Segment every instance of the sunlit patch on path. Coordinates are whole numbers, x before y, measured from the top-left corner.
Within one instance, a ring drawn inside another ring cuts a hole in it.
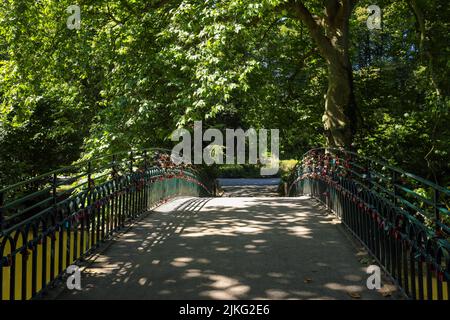
[[[327,215],[309,198],[229,197],[225,198],[178,198],[158,208],[117,240],[92,263],[82,274],[82,291],[62,291],[58,299],[352,299],[351,292],[363,299],[379,299],[384,298],[378,293],[365,287],[367,276],[364,268],[358,261],[354,247],[341,230],[333,216]]]

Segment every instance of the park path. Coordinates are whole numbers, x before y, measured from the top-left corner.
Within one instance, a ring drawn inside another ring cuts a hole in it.
[[[262,197],[260,196],[269,197],[279,197],[278,188],[280,182],[280,178],[252,179],[241,178],[237,179],[233,178],[231,179],[217,179],[219,185],[224,193],[223,196],[228,197]]]
[[[332,215],[328,215],[312,200],[306,197],[293,198],[251,197],[185,198],[176,199],[157,208],[116,239],[82,271],[82,291],[61,289],[56,299],[356,299],[385,299],[380,293],[366,289],[366,269],[358,260],[358,250]]]

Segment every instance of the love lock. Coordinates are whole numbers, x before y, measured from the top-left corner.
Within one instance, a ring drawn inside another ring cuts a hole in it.
[[[411,248],[411,242],[408,238],[404,238],[403,241],[404,246],[408,249]]]
[[[2,262],[2,266],[5,267],[11,267],[12,263],[12,258],[10,254],[9,254],[5,257],[3,257]]]
[[[378,215],[376,215],[376,222],[378,223],[379,227],[384,227],[384,220]]]
[[[85,210],[83,209],[79,211],[75,216],[77,222],[78,222],[83,219],[84,219],[85,215]]]
[[[384,225],[384,232],[385,230],[386,234],[391,234],[392,236],[391,226],[389,225],[390,224],[385,222]]]
[[[426,263],[426,256],[425,255],[421,253],[420,257],[419,258],[420,262],[424,263],[425,261]]]
[[[26,260],[27,262],[29,255],[30,257],[31,251],[26,248],[25,248],[23,249],[22,249],[20,253],[21,253],[23,258],[25,258],[25,262]]]
[[[396,231],[394,227],[389,227],[390,231],[389,229],[389,235],[390,233],[391,237],[394,237],[395,239],[396,235]]]

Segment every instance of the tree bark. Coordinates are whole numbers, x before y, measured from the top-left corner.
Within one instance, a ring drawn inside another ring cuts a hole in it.
[[[353,81],[351,68],[339,63],[328,63],[328,88],[325,101],[325,111],[322,119],[328,146],[333,147],[351,147],[356,130],[357,120],[355,110],[356,106],[353,89]]]
[[[299,19],[305,24],[308,29],[311,36],[316,43],[322,56],[326,60],[328,67],[328,88],[325,100],[325,110],[322,119],[328,146],[331,147],[341,147],[350,148],[358,125],[359,120],[357,116],[357,107],[354,96],[352,69],[349,53],[349,20],[354,4],[354,0],[327,0],[324,10],[324,16],[320,17],[313,16],[301,1],[290,0],[289,5],[298,19]]]

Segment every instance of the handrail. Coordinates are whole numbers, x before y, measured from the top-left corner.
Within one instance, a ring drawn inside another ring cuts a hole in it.
[[[395,167],[381,160],[375,159],[359,154],[355,152],[341,149],[337,148],[317,148],[312,150],[320,150],[322,149],[337,152],[343,152],[347,154],[353,155],[366,160],[374,162],[378,164],[382,165],[387,168],[398,173],[405,175],[410,178],[414,179],[428,186],[450,195],[450,189],[447,189],[433,182],[411,173],[397,167]]]
[[[396,282],[408,296],[414,299],[450,299],[450,190],[444,187],[381,161],[364,156],[352,151],[335,148],[314,148],[305,153],[291,174],[289,192],[290,196],[301,194],[309,195],[323,203],[328,209],[336,214],[350,231],[368,250],[379,264]],[[416,190],[420,188],[426,191],[419,194]]]
[[[15,184],[4,187],[0,189],[0,193],[3,193],[7,191],[29,183],[34,182],[54,174],[65,172],[67,170],[76,168],[77,166],[86,165],[90,162],[93,162],[105,159],[106,158],[126,154],[128,155],[133,152],[138,151],[144,152],[145,151],[162,151],[166,152],[171,150],[163,148],[145,148],[143,149],[138,149],[118,152],[110,154],[103,155],[80,161],[76,162],[71,165],[62,167],[31,178],[23,181],[18,182]]]
[[[79,162],[69,167],[61,168],[2,189],[0,195],[0,224],[0,300],[27,299],[33,298],[62,276],[67,267],[87,255],[104,241],[108,240],[112,235],[139,216],[161,202],[178,195],[191,196],[210,196],[211,192],[198,176],[195,168],[182,165],[177,166],[172,163],[166,149],[152,148],[111,154]],[[16,282],[16,278],[22,279],[20,287]]]

